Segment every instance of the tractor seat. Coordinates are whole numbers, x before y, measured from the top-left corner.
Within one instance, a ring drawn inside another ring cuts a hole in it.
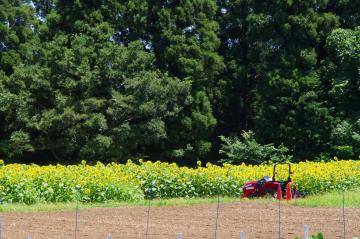
[[[265,182],[271,182],[272,180],[272,178],[268,176],[264,176],[263,179]]]

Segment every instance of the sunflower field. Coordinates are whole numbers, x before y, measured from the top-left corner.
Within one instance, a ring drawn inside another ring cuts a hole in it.
[[[0,197],[2,201],[11,202],[20,202],[29,204],[37,202],[64,202],[80,200],[84,202],[127,201],[141,200],[149,198],[205,197],[219,195],[239,197],[244,182],[251,180],[257,180],[265,176],[272,176],[273,165],[231,165],[227,164],[220,166],[209,164],[203,166],[199,163],[197,168],[180,167],[175,164],[160,162],[144,162],[136,163],[129,161],[125,164],[110,163],[106,165],[99,162],[94,165],[89,165],[84,161],[78,165],[52,165],[46,166],[15,164],[5,164],[0,160]],[[335,160],[328,162],[303,162],[296,164],[292,164],[292,178],[298,184],[299,190],[311,194],[313,193],[360,188],[360,161],[350,160]],[[283,179],[287,178],[287,168],[282,166],[277,169],[278,173],[277,177]]]

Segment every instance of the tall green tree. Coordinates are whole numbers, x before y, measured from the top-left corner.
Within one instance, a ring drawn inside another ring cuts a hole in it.
[[[87,26],[86,30],[78,34],[66,34],[60,31],[51,40],[44,43],[41,48],[33,49],[39,55],[33,65],[18,65],[11,76],[0,80],[0,114],[4,115],[5,121],[8,126],[1,140],[2,152],[9,157],[29,158],[42,155],[50,162],[61,160],[75,162],[80,159],[109,161],[110,160],[120,161],[136,156],[148,156],[152,146],[167,137],[167,131],[164,123],[168,118],[175,117],[187,102],[190,84],[186,81],[181,81],[160,72],[154,68],[154,56],[144,51],[141,44],[135,42],[126,47],[117,44],[110,40],[114,32],[106,22],[93,27]]]
[[[217,52],[220,42],[218,35],[219,27],[214,18],[216,13],[217,6],[214,0],[191,1],[187,0],[163,1],[144,1],[133,0],[129,1],[98,1],[94,2],[82,1],[71,1],[55,2],[50,8],[42,1],[35,1],[39,13],[46,12],[49,19],[48,24],[48,34],[53,35],[53,29],[69,33],[84,31],[86,26],[93,26],[102,22],[108,22],[115,30],[111,39],[118,44],[128,44],[135,40],[142,42],[145,50],[155,53],[155,63],[158,69],[182,80],[192,82],[190,103],[177,117],[165,122],[169,133],[168,138],[157,147],[158,154],[153,157],[164,159],[176,159],[180,162],[186,160],[196,162],[196,158],[203,158],[210,152],[212,145],[210,138],[217,121],[214,116],[214,105],[221,100],[223,93],[221,85],[218,81],[217,76],[223,67],[222,59]]]
[[[321,153],[356,155],[360,144],[359,103],[359,1],[312,0],[308,1],[292,0],[261,1],[257,0],[138,0],[64,1],[50,0],[16,1],[0,0],[0,157],[27,158],[68,159],[70,163],[80,159],[122,160],[127,158],[142,157],[192,164],[198,159],[215,160],[221,141],[218,135],[237,136],[246,129],[255,132],[257,142],[262,145],[273,144],[277,147],[283,143],[297,159],[312,158]]]
[[[7,96],[2,93],[3,86],[3,82],[9,81],[9,77],[13,74],[15,68],[23,64],[28,64],[36,58],[36,54],[32,51],[32,47],[39,45],[38,30],[39,22],[31,5],[27,4],[23,1],[15,1],[1,0],[0,3],[0,91],[1,97]],[[6,119],[7,115],[0,113],[0,142],[5,138],[6,132],[13,122],[7,122]],[[11,98],[5,100],[11,103]],[[3,107],[4,106],[0,105],[0,112]]]
[[[91,1],[83,1],[85,0],[76,1],[34,0],[33,2],[40,17],[48,19],[46,20],[50,36],[54,31],[62,31],[67,33],[78,32],[85,29],[88,24],[93,25],[105,22],[111,25],[114,30],[112,38],[115,41],[120,44],[127,44],[133,41],[142,41],[144,44],[149,43],[150,35],[148,32],[148,1],[134,0],[113,0]]]
[[[38,34],[38,19],[36,18],[35,11],[31,6],[23,1],[15,1],[1,0],[0,3],[0,71],[2,71],[8,76],[13,73],[13,68],[24,62],[29,62],[35,57],[30,46],[39,44]]]
[[[217,80],[217,76],[223,67],[223,62],[217,51],[220,44],[220,39],[218,38],[219,26],[214,18],[217,10],[216,2],[212,0],[175,0],[171,1],[149,1],[148,6],[149,10],[148,21],[148,32],[151,37],[151,46],[155,54],[157,66],[162,70],[168,72],[172,75],[184,80],[189,79],[192,83],[192,102],[182,113],[178,119],[169,121],[167,124],[170,130],[169,141],[165,143],[165,153],[164,157],[168,157],[183,159],[194,162],[199,158],[204,159],[206,155],[210,152],[212,145],[210,137],[215,126],[216,122],[213,111],[213,107],[222,97],[221,85]]]
[[[347,157],[355,156],[360,154],[360,66],[360,26],[353,30],[349,29],[336,29],[327,37],[326,46],[327,57],[322,63],[322,78],[323,84],[326,89],[327,97],[329,102],[336,110],[336,115],[340,120],[337,125],[333,130],[332,137],[332,143],[335,148],[334,155],[343,154],[338,151],[344,151],[344,146],[348,147]]]
[[[328,56],[323,62],[322,72],[323,80],[323,84],[327,86],[327,91],[329,95],[331,103],[338,111],[344,113],[349,118],[356,121],[360,116],[360,77],[359,73],[360,65],[360,54],[359,56],[360,48],[360,27],[353,30],[347,29],[335,29],[328,37],[326,43],[326,49]]]
[[[329,31],[338,25],[338,18],[334,14],[323,11],[327,7],[326,2],[320,1],[245,1],[240,0],[236,1],[219,1],[221,8],[218,14],[222,23],[222,45],[221,49],[226,59],[227,71],[225,76],[229,81],[229,102],[233,102],[229,108],[229,113],[231,132],[246,129],[254,129],[261,142],[266,143],[284,144],[299,158],[312,156],[318,150],[322,151],[323,139],[329,140],[333,120],[329,110],[323,102],[319,94],[320,81],[316,69],[319,61],[317,52]],[[235,113],[235,117],[231,119],[231,112]],[[313,122],[320,123],[315,127]]]

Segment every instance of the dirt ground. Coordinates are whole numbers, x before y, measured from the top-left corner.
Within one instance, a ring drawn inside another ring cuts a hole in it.
[[[145,239],[147,216],[148,207],[124,207],[122,208],[100,209],[85,209],[78,212],[77,232],[75,237],[75,212],[10,213],[1,213],[0,216],[3,222],[3,239],[10,239],[56,239],[79,238],[105,239],[110,232],[113,239]],[[150,207],[150,213],[147,239],[176,239],[178,233],[182,233],[184,239],[215,239],[216,204],[203,204],[204,205]],[[217,239],[240,238],[240,231],[243,230],[246,234],[246,238],[278,239],[278,206],[271,203],[238,202],[234,203],[220,203],[217,235]],[[308,208],[281,205],[281,238],[292,239],[296,236],[302,236],[304,224],[308,225],[312,234],[322,231],[327,239],[343,238],[342,209]],[[360,209],[346,209],[346,236],[350,239],[354,236],[360,236]]]

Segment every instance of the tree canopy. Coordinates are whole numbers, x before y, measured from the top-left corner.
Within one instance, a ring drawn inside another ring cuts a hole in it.
[[[0,0],[0,157],[10,161],[46,163],[74,163],[84,159],[91,161],[118,162],[139,158],[177,162],[181,164],[192,165],[198,160],[217,162],[226,148],[248,147],[236,139],[251,131],[251,142],[258,148],[286,148],[286,154],[292,155],[293,160],[323,159],[338,155],[342,157],[357,157],[360,153],[360,7],[358,1],[313,0],[309,1],[293,0],[262,1],[256,0],[187,0],[147,1],[134,0],[62,1],[52,0],[42,1]]]

